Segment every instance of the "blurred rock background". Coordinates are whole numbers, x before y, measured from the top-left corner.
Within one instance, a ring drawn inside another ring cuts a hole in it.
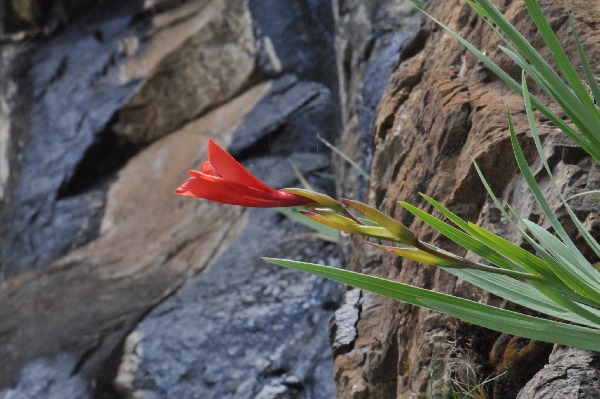
[[[215,139],[267,184],[277,187],[300,185],[292,165],[318,190],[367,201],[398,218],[424,238],[450,250],[459,250],[405,214],[396,204],[399,199],[422,205],[417,192],[430,194],[462,216],[517,241],[486,197],[471,164],[472,156],[493,179],[494,189],[529,217],[544,223],[516,170],[508,140],[505,106],[509,104],[525,151],[542,184],[548,184],[528,136],[522,102],[450,37],[401,0],[165,0],[83,1],[2,0],[0,12],[0,398],[312,398],[394,398],[429,392],[428,369],[439,368],[460,376],[465,367],[473,367],[483,377],[509,370],[506,376],[487,386],[486,397],[513,398],[530,379],[519,398],[529,398],[573,384],[584,387],[581,398],[600,395],[594,382],[596,354],[504,336],[439,315],[261,262],[262,255],[341,266],[503,306],[511,306],[438,270],[387,256],[364,246],[362,239],[343,236],[340,247],[314,238],[293,238],[307,230],[274,211],[217,205],[172,194],[191,168],[199,168],[205,159],[207,138]],[[547,152],[567,194],[598,187],[598,168],[580,150],[540,119]],[[497,49],[498,41],[461,0],[430,0],[427,9],[519,76]],[[569,4],[589,58],[598,58],[600,6],[577,0]],[[562,1],[542,0],[543,8],[571,56],[576,56]],[[536,46],[542,43],[519,0],[497,2]],[[315,138],[319,135],[334,143],[372,172],[368,182]],[[594,202],[581,199],[573,205],[593,230],[599,210]],[[315,172],[334,172],[334,182]],[[553,201],[559,216],[565,212]]]
[[[313,238],[287,239],[306,230],[272,210],[250,210],[177,196],[172,192],[187,176],[186,170],[202,168],[209,136],[227,148],[257,176],[275,187],[299,185],[291,164],[316,188],[333,193],[333,183],[313,172],[331,172],[329,153],[315,136],[334,141],[341,131],[332,9],[325,1],[278,2],[269,1],[12,1],[2,2],[2,63],[0,165],[0,255],[2,282],[0,297],[0,397],[110,398],[141,397],[263,398],[280,397],[330,398],[335,395],[332,357],[329,350],[328,323],[341,298],[341,288],[336,284],[267,265],[260,256],[280,256],[332,264],[339,263],[336,246]]]

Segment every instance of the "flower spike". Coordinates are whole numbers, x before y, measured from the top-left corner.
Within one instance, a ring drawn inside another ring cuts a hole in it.
[[[346,205],[364,215],[368,219],[376,223],[389,231],[392,236],[395,237],[396,241],[400,242],[404,244],[413,246],[416,244],[417,240],[416,236],[402,224],[372,207],[360,202],[346,199],[342,199],[342,202]]]
[[[279,207],[300,206],[314,203],[314,200],[308,197],[270,188],[254,176],[222,148],[211,139],[208,140],[208,161],[203,164],[202,171],[189,170],[188,172],[192,177],[185,181],[175,192],[180,195],[198,197],[222,204],[230,204],[251,207],[258,207],[262,208]]]

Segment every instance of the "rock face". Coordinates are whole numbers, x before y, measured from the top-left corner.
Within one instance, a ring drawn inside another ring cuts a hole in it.
[[[0,392],[0,398],[7,399],[16,399],[20,398],[37,399],[58,399],[67,397],[74,399],[89,399],[89,395],[87,383],[81,376],[72,374],[77,365],[77,357],[64,353],[60,353],[50,358],[39,359],[28,364],[21,372],[19,376],[18,382],[15,386]]]
[[[2,65],[0,87],[0,235],[2,283],[0,294],[0,397],[117,397],[130,391],[172,395],[171,381],[157,369],[156,356],[173,355],[172,367],[187,367],[191,374],[205,377],[190,380],[186,393],[225,397],[238,391],[238,396],[328,398],[335,394],[326,325],[340,299],[337,285],[265,265],[260,256],[277,256],[336,263],[337,249],[314,238],[284,239],[306,231],[274,212],[254,212],[173,194],[174,189],[187,177],[186,169],[202,169],[208,137],[229,148],[254,172],[276,187],[298,185],[291,163],[311,184],[323,191],[332,191],[332,184],[311,174],[329,169],[329,159],[315,137],[317,133],[331,141],[339,134],[336,70],[326,66],[335,64],[329,3],[310,1],[284,11],[283,19],[265,17],[270,1],[218,1],[86,3],[90,12],[70,13],[60,26],[48,29],[49,11],[36,2],[11,1],[5,12],[32,16],[20,25],[3,25]],[[280,20],[298,21],[314,31],[309,41],[284,36]],[[132,364],[129,348],[146,348],[136,367],[140,370],[153,370],[154,376],[117,374]],[[204,336],[222,340],[218,346],[208,344],[192,354],[186,345],[191,333],[200,341]],[[243,375],[243,387],[232,389],[234,381],[214,387],[214,371],[223,375]],[[216,355],[223,357],[218,369],[206,371],[200,366]],[[184,314],[190,317],[177,328],[161,331],[164,322],[171,326]],[[167,339],[185,343],[177,350],[157,345]],[[142,322],[147,313],[162,303],[162,307]],[[200,281],[193,278],[212,265]],[[143,343],[134,338],[144,333]]]
[[[265,264],[259,256],[285,256],[313,262],[330,263],[337,259],[331,245],[324,245],[315,240],[309,245],[300,245],[294,240],[285,242],[285,238],[299,232],[290,220],[282,220],[276,211],[251,210],[247,225],[227,251],[211,265],[211,269],[190,282],[173,297],[164,302],[146,317],[127,338],[123,358],[116,380],[117,389],[127,398],[150,397],[255,398],[335,398],[335,386],[331,378],[333,368],[328,339],[328,322],[332,311],[339,303],[339,291],[333,283]],[[294,178],[290,168],[287,176]]]
[[[550,356],[549,362],[520,392],[516,399],[553,398],[594,398],[600,396],[600,387],[598,383],[598,353],[563,347],[557,347]]]
[[[417,193],[428,193],[459,215],[516,242],[520,242],[487,197],[472,164],[474,158],[496,193],[515,207],[523,216],[547,226],[517,170],[508,139],[506,106],[510,107],[519,140],[544,192],[552,193],[551,184],[534,152],[520,97],[511,91],[449,35],[426,19],[399,55],[401,61],[394,71],[379,106],[371,129],[373,154],[370,179],[366,193],[367,202],[399,219],[421,238],[445,249],[460,251],[454,244],[436,234],[396,204],[400,200],[431,210]],[[490,352],[497,335],[473,326],[461,326],[447,316],[384,299],[363,292],[354,343],[346,346],[347,352],[337,356],[335,374],[340,398],[394,398],[429,392],[430,370],[443,369],[450,363],[472,364],[483,376],[491,374]],[[511,306],[441,271],[377,252],[356,238],[345,245],[347,268],[500,306]],[[597,166],[544,120],[538,120],[538,126],[545,139],[545,150],[563,193],[574,193],[597,187]],[[428,2],[428,10],[443,23],[449,26],[505,67],[516,80],[521,74],[498,49],[499,40],[464,3],[458,1]],[[340,71],[345,62],[354,65],[369,64],[370,59],[349,44],[364,42],[377,34],[376,17],[359,2],[340,2],[335,15],[344,33],[359,25],[364,31],[354,29],[356,37],[338,39],[338,53],[347,57],[338,61]],[[513,371],[488,386],[488,395],[498,398],[515,397],[525,382],[508,378],[516,374],[533,376],[547,361],[550,349],[525,342],[517,345],[531,350],[511,357],[502,352],[499,372]],[[350,73],[341,77],[350,88],[342,102],[345,127],[341,145],[352,149],[361,140],[360,105],[368,76],[354,80]],[[574,1],[570,7],[589,56],[594,57],[598,50],[593,44],[599,33],[590,22],[599,18],[598,9]],[[577,59],[565,11],[558,2],[542,1],[543,9],[562,42],[568,45],[568,54]],[[532,28],[522,2],[508,1],[501,4],[502,9],[534,46],[541,47],[541,38]],[[572,205],[580,217],[594,219],[599,210],[597,202],[583,200]],[[338,185],[343,195],[354,194],[359,183],[350,176]],[[549,200],[562,221],[567,219],[558,199],[554,196]],[[384,9],[388,2],[377,2],[370,7]],[[523,357],[537,359],[532,365],[518,360]],[[435,353],[451,353],[453,358],[437,358]],[[503,345],[506,351],[514,347]],[[369,161],[368,152],[362,155]]]
[[[448,34],[421,16],[405,1],[160,0],[136,1],[6,0],[0,13],[0,354],[0,398],[226,398],[379,399],[443,394],[430,375],[445,372],[462,381],[474,372],[481,383],[488,376],[506,373],[484,388],[489,398],[535,398],[561,394],[597,397],[597,355],[500,334],[355,289],[341,290],[336,284],[263,263],[260,255],[327,263],[508,308],[514,307],[439,270],[391,257],[353,237],[342,236],[339,248],[306,235],[307,230],[272,210],[249,210],[173,195],[173,191],[186,177],[186,169],[202,167],[209,136],[224,146],[261,179],[275,187],[299,185],[295,169],[318,190],[365,201],[402,221],[424,240],[452,251],[462,251],[412,217],[396,204],[400,199],[430,210],[417,193],[426,192],[462,217],[523,245],[486,195],[471,161],[475,158],[497,194],[526,217],[548,227],[518,172],[508,137],[505,109],[509,105],[520,143],[539,183],[560,219],[567,220],[530,138],[522,101]],[[565,196],[599,187],[600,170],[585,153],[538,116],[545,153]],[[498,48],[499,40],[460,0],[429,0],[428,11],[486,52],[518,80],[520,72]],[[594,3],[577,0],[568,3],[589,59],[600,59],[598,47],[600,8]],[[562,1],[542,0],[543,11],[574,61],[577,54]],[[520,0],[505,0],[497,4],[537,48],[543,45]],[[336,141],[339,148],[370,171],[369,182],[339,157],[333,158],[334,183],[314,172],[331,171],[326,149],[315,137]],[[570,203],[592,232],[596,232],[600,205],[581,196]]]

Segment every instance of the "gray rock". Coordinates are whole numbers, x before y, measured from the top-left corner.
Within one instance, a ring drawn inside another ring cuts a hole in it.
[[[376,110],[388,85],[391,74],[397,66],[400,60],[400,54],[411,36],[405,32],[394,32],[384,34],[376,39],[372,52],[377,55],[370,60],[365,73],[364,84],[357,113],[358,115],[360,131],[365,141],[369,140]]]
[[[11,215],[10,226],[3,248],[1,260],[5,274],[10,275],[36,266],[65,253],[96,235],[103,204],[103,195],[80,196],[81,190],[101,181],[102,176],[120,166],[127,154],[104,130],[116,110],[134,89],[133,85],[120,85],[118,81],[118,67],[125,59],[118,51],[117,44],[120,39],[136,34],[136,26],[131,24],[134,7],[123,3],[107,14],[99,10],[96,19],[87,19],[67,29],[60,35],[27,54],[19,65],[23,68],[14,72],[23,98],[28,97],[27,107],[15,111],[15,119],[22,119],[11,131],[11,140],[29,140],[23,151],[19,181],[10,209],[7,213]],[[60,233],[55,229],[60,224]]]
[[[89,399],[90,397],[85,380],[78,375],[73,373],[75,369],[77,360],[76,357],[66,353],[62,353],[50,358],[39,359],[30,363],[23,368],[15,384],[10,388],[0,391],[0,399]]]
[[[534,376],[518,394],[517,399],[591,399],[600,397],[600,372],[598,365],[600,355],[595,352],[579,349],[560,346],[556,346],[550,357],[548,364]]]
[[[269,182],[269,186],[277,188],[289,187],[293,182],[289,177],[293,175],[292,164],[296,166],[301,173],[306,174],[315,171],[324,169],[329,166],[329,160],[324,154],[304,153],[295,153],[286,158],[280,157],[262,157],[250,158],[242,162],[247,169],[254,174],[260,175],[263,181]],[[323,180],[318,183],[323,184]]]
[[[8,187],[0,207],[0,268],[10,278],[0,296],[4,311],[15,317],[1,317],[6,362],[0,362],[0,386],[5,388],[20,370],[27,376],[29,361],[67,349],[77,354],[51,393],[57,397],[79,398],[71,380],[58,385],[74,371],[96,382],[94,396],[105,395],[105,379],[113,372],[110,354],[148,309],[174,293],[219,254],[218,243],[230,244],[245,218],[245,212],[229,207],[229,214],[217,205],[188,205],[171,193],[181,180],[166,176],[177,166],[178,176],[190,165],[202,158],[197,141],[186,141],[194,132],[196,118],[208,110],[222,111],[207,122],[216,139],[229,139],[241,115],[246,115],[245,103],[232,108],[245,111],[230,115],[218,106],[234,96],[246,97],[260,78],[255,72],[254,38],[246,0],[112,2],[84,1],[91,8],[84,18],[68,11],[40,41],[30,40],[28,52],[12,65],[19,108],[0,109],[11,118],[9,145],[20,149],[10,156],[13,186]],[[142,398],[159,398],[166,393],[183,397],[275,397],[328,398],[335,396],[326,325],[339,300],[337,285],[260,262],[259,255],[287,256],[329,263],[336,260],[336,249],[313,239],[280,242],[290,235],[307,231],[273,211],[252,211],[244,240],[236,240],[209,272],[162,305],[128,338],[119,386],[125,396],[133,391]],[[275,84],[269,98],[265,98],[238,128],[239,152],[248,168],[274,186],[290,186],[295,180],[289,160],[313,183],[317,183],[308,173],[328,167],[326,149],[314,138],[318,133],[331,141],[338,133],[337,84],[332,37],[331,11],[327,2],[310,0],[287,7],[273,1],[251,2],[260,43],[269,43],[281,67],[273,76],[290,73]],[[220,67],[217,75],[210,70],[187,68],[192,76],[215,81],[205,96],[181,72],[182,59],[190,68],[199,60]],[[235,46],[222,49],[218,26],[226,26],[243,38],[244,52]],[[188,133],[180,142],[141,148],[191,121]],[[178,118],[162,118],[160,127],[143,106],[150,105]],[[222,63],[221,52],[245,57],[244,74],[239,72],[240,62]],[[117,209],[99,236],[100,219],[111,210],[106,201]],[[142,184],[161,193],[142,194],[152,205],[136,200]],[[120,179],[138,166],[148,173],[141,173],[128,184]],[[24,376],[5,395],[21,395]],[[202,97],[203,105],[189,112],[190,98]],[[132,120],[161,131],[148,135]],[[153,209],[144,218],[127,207]],[[36,308],[31,312],[16,310],[28,306],[34,296]],[[171,225],[180,222],[191,229],[184,232]],[[209,215],[206,223],[196,223],[198,214]],[[120,188],[114,197],[106,193],[109,186]],[[169,217],[168,207],[186,218]],[[54,363],[44,366],[47,370],[64,370]],[[163,154],[179,151],[177,161]],[[232,217],[222,223],[217,215],[227,214]],[[236,121],[224,128],[218,120]],[[224,230],[232,237],[213,237]],[[232,18],[234,7],[244,18]],[[173,82],[185,86],[186,97]],[[274,38],[277,32],[286,32],[286,38]],[[286,14],[273,19],[274,9]],[[1,102],[8,90],[0,88]],[[164,43],[155,37],[167,33]],[[195,33],[202,21],[203,34]],[[144,139],[133,140],[132,131]],[[65,7],[66,0],[52,2]],[[214,41],[203,40],[214,34]]]
[[[307,230],[273,210],[254,209],[249,212],[249,220],[241,234],[215,262],[209,271],[195,278],[174,296],[153,310],[127,339],[116,383],[117,388],[127,399],[151,392],[157,398],[184,397],[221,398],[331,398],[336,395],[332,379],[333,364],[328,342],[327,323],[340,300],[339,286],[333,282],[266,263],[259,257],[268,256],[332,264],[338,255],[335,247],[315,239],[292,239],[293,235]],[[248,161],[253,173],[272,186],[288,186],[295,180],[286,158],[256,158]],[[326,163],[326,155],[300,154],[294,157],[304,173]]]
[[[289,73],[297,75],[302,80],[315,81],[328,87],[335,96],[334,102],[337,104],[338,85],[334,47],[334,23],[330,0],[302,0],[298,1],[264,0],[249,0],[250,11],[257,27],[257,35],[261,43],[261,50],[262,55],[259,59],[259,67],[264,76],[275,77],[282,73]]]
[[[331,336],[331,344],[334,356],[350,351],[352,349],[354,342],[358,335],[356,328],[356,323],[358,322],[360,313],[359,304],[361,296],[361,290],[357,289],[350,289],[345,293],[344,303],[336,312],[332,321],[330,334]]]
[[[157,398],[182,397],[223,398],[331,398],[336,395],[332,379],[333,365],[327,337],[327,322],[340,299],[338,289],[334,283],[265,263],[259,256],[271,256],[325,262],[336,253],[334,248],[314,240],[284,242],[285,238],[302,231],[289,220],[283,219],[273,210],[251,210],[247,229],[214,264],[208,272],[196,278],[175,296],[154,310],[138,327],[128,340],[137,342],[133,350],[127,347],[116,385],[131,399],[137,391],[152,392]]]
[[[317,133],[331,141],[339,132],[335,123],[335,107],[329,90],[324,86],[314,82],[301,82],[295,75],[285,75],[274,82],[270,91],[246,117],[234,134],[233,141],[227,150],[235,157],[244,157],[250,154],[261,153],[275,155],[288,155],[294,152],[324,151],[327,149],[316,139]]]

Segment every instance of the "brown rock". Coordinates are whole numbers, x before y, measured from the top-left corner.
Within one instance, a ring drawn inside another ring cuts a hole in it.
[[[494,398],[515,397],[518,392],[535,374],[547,361],[553,346],[551,343],[542,342],[505,334],[502,334],[495,343],[490,354],[490,361],[494,367],[499,377],[493,381],[493,390]]]
[[[552,193],[551,183],[540,166],[530,137],[522,99],[485,68],[452,37],[429,20],[424,20],[419,32],[408,46],[380,104],[373,129],[373,161],[366,201],[403,222],[422,239],[448,250],[463,253],[461,249],[414,218],[397,204],[399,199],[430,210],[418,193],[428,193],[463,218],[520,243],[516,233],[508,228],[490,202],[472,163],[474,158],[496,194],[516,207],[526,217],[548,227],[519,174],[510,144],[507,126],[506,107],[510,107],[518,139],[544,192]],[[440,346],[440,335],[454,323],[450,317],[386,299],[376,298],[377,305],[366,311],[364,303],[357,326],[358,333],[353,350],[336,357],[336,377],[339,398],[351,397],[354,387],[366,383],[365,398],[394,398],[426,393],[431,376],[427,371],[442,365],[434,365],[434,348]],[[437,269],[382,254],[374,255],[371,248],[364,248],[363,239],[353,239],[347,253],[347,268],[500,306],[510,305]],[[590,159],[570,144],[546,120],[538,119],[538,128],[545,141],[546,152],[563,194],[568,195],[598,186],[597,170]],[[498,48],[499,40],[465,3],[460,1],[427,2],[430,12],[494,59],[516,79],[520,79],[520,72]],[[594,45],[600,32],[590,21],[600,19],[600,11],[583,2],[574,2],[569,4],[590,59],[597,57],[598,47]],[[567,46],[567,54],[575,60],[576,52],[562,3],[554,1],[543,1],[542,6],[561,42]],[[534,46],[541,47],[542,41],[532,24],[522,2],[504,1],[501,9]],[[359,133],[351,115],[358,94],[354,91],[346,94],[343,144],[357,142]],[[574,202],[573,206],[583,219],[592,211],[597,214],[598,204]],[[348,8],[339,11],[338,21],[359,19],[363,10]],[[556,195],[552,194],[549,199],[551,206],[563,221],[565,213]],[[351,185],[342,180],[338,185],[343,192],[352,191]],[[359,355],[363,357],[363,362],[350,361]],[[535,92],[543,101],[547,101],[545,95]],[[549,57],[547,48],[542,54]]]
[[[185,3],[179,7],[159,14],[152,21],[153,27],[147,45],[136,53],[121,69],[121,83],[126,84],[135,79],[146,79],[136,92],[118,112],[118,120],[113,130],[126,141],[138,144],[147,144],[169,133],[205,112],[227,101],[250,85],[255,66],[255,52],[251,18],[246,1],[213,0],[208,2],[200,1]],[[123,42],[123,52],[133,52],[138,45]]]
[[[234,129],[271,86],[266,83],[255,87],[232,101],[154,144],[131,160],[121,172],[118,180],[110,190],[102,234],[99,239],[44,268],[22,274],[5,283],[0,292],[0,371],[0,387],[6,386],[26,362],[61,351],[73,352],[79,359],[78,370],[88,376],[92,376],[145,313],[196,274],[207,267],[245,223],[244,209],[235,207],[222,207],[203,201],[194,201],[174,195],[173,190],[186,178],[185,169],[200,168],[205,156],[207,139],[212,136],[224,146],[228,144]]]

